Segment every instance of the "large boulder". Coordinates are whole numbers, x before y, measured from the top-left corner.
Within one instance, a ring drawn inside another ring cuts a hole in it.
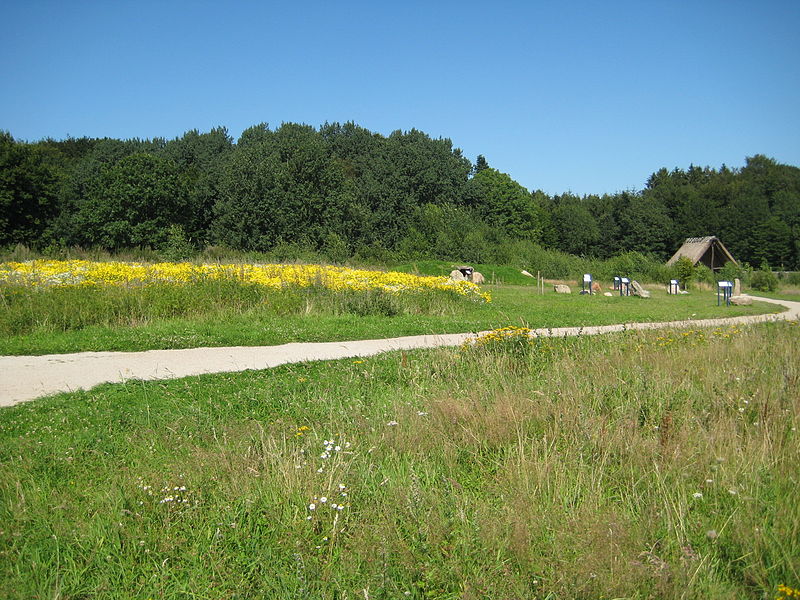
[[[484,284],[485,282],[485,278],[480,272],[474,271],[472,277],[472,282],[476,284]]]
[[[731,297],[730,302],[735,305],[742,306],[751,305],[753,301],[751,297],[747,295],[735,295]]]
[[[456,270],[451,271],[450,276],[449,274],[450,279],[457,281],[464,281],[465,279],[464,275],[460,272],[462,271],[456,269]]]
[[[556,293],[567,294],[571,294],[571,289],[568,285],[560,284],[555,284],[554,286],[554,290]]]
[[[599,283],[595,281],[596,282],[592,282],[591,288],[593,293],[599,293],[602,289]]]
[[[630,284],[632,290],[633,295],[638,296],[642,298],[650,298],[650,293],[647,289],[646,291],[639,282],[633,279]]]
[[[741,296],[741,284],[740,279],[736,278],[735,278],[733,282],[734,285],[733,288],[732,296]]]

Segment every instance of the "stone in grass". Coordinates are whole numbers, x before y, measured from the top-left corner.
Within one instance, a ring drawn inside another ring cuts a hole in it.
[[[633,279],[630,284],[633,291],[633,295],[638,296],[642,298],[650,298],[650,293],[647,289],[646,291],[639,282]]]
[[[734,283],[732,296],[741,296],[741,284],[740,279],[736,278],[735,278],[733,283]]]
[[[568,285],[560,284],[555,284],[554,286],[554,290],[556,293],[567,294],[571,294],[571,289]]]
[[[463,281],[466,279],[465,278],[461,271],[456,269],[456,270],[451,271],[450,276],[449,274],[450,279],[457,281]]]
[[[739,306],[744,306],[751,305],[753,301],[751,297],[746,295],[735,295],[730,298],[730,303]]]
[[[476,284],[484,284],[485,282],[485,278],[480,272],[474,271],[472,275],[472,282]]]
[[[604,296],[611,297],[613,297],[614,294],[610,292],[604,292]]]

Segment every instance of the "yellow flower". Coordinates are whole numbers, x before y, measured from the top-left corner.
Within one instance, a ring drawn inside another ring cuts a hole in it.
[[[446,277],[419,276],[405,273],[374,271],[342,267],[317,265],[245,264],[234,265],[178,263],[159,263],[148,265],[138,263],[110,262],[35,260],[22,263],[12,262],[0,264],[0,283],[7,283],[40,287],[92,286],[145,286],[155,284],[169,284],[178,285],[201,281],[228,279],[275,289],[290,287],[309,287],[318,285],[333,290],[350,290],[357,291],[380,290],[394,294],[423,291],[445,291],[479,302],[491,302],[491,295],[482,291],[476,284],[466,281],[453,281]]]

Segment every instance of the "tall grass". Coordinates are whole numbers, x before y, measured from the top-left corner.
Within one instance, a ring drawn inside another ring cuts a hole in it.
[[[269,371],[110,386],[0,410],[0,595],[5,597],[196,598],[755,598],[774,597],[778,584],[800,584],[800,442],[800,337],[797,324],[780,323],[743,329],[641,333],[518,344],[385,355],[371,359],[288,366]]]
[[[417,294],[408,289],[401,298],[380,293],[342,291],[333,293],[325,289],[277,290],[268,294],[263,288],[227,281],[210,280],[199,285],[125,288],[113,285],[104,290],[89,287],[24,290],[17,294],[10,288],[0,289],[0,354],[41,354],[106,350],[129,351],[206,346],[271,345],[293,342],[349,340],[486,330],[511,324],[533,327],[583,326],[633,322],[712,318],[778,311],[777,306],[758,303],[748,306],[717,307],[713,294],[693,293],[686,296],[668,296],[664,290],[653,289],[651,299],[556,294],[549,290],[541,296],[528,287],[493,287],[492,302],[480,304],[449,295]]]
[[[158,284],[142,286],[35,287],[12,284],[0,286],[0,335],[24,335],[36,331],[64,332],[78,330],[92,325],[113,326],[142,326],[154,320],[177,318],[212,317],[216,314],[227,318],[256,309],[278,317],[290,315],[339,315],[348,314],[360,316],[433,315],[451,314],[465,300],[451,293],[434,290],[406,291],[400,295],[380,290],[332,290],[320,284],[304,288],[292,287],[277,290],[229,279],[209,280],[180,285]]]

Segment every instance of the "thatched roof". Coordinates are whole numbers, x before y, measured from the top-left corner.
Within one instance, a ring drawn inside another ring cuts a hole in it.
[[[688,257],[695,265],[699,262],[715,270],[721,268],[727,262],[738,264],[719,239],[715,236],[688,238],[673,256],[667,261],[667,265],[672,265],[682,256]]]

